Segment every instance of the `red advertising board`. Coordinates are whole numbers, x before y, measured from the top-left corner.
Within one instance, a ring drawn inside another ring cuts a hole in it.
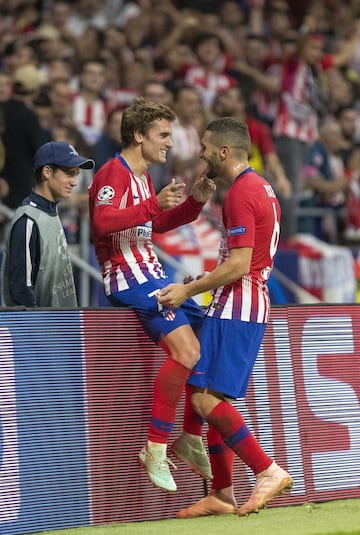
[[[360,496],[360,326],[360,306],[312,305],[274,308],[246,399],[237,401],[237,406],[260,441],[265,450],[290,472],[295,480],[291,493],[274,501],[272,505],[284,505]],[[106,350],[99,356],[100,346],[92,347],[88,337],[94,328],[89,315],[85,315],[85,337],[89,416],[90,471],[92,475],[93,519],[95,523],[165,518],[173,518],[177,510],[200,498],[204,493],[203,483],[180,464],[174,474],[179,490],[173,495],[165,495],[150,486],[143,471],[139,470],[137,463],[138,452],[145,442],[150,413],[152,382],[163,358],[162,352],[141,336],[138,323],[130,311],[118,315],[110,310],[106,315],[93,312],[99,335],[107,340]],[[234,481],[239,505],[248,499],[254,479],[249,470],[236,459]],[[174,437],[181,428],[181,406],[174,431]]]

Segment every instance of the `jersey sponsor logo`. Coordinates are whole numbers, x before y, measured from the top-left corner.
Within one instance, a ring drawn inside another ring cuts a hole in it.
[[[151,239],[152,235],[152,228],[147,227],[143,226],[145,227],[137,227],[137,237],[140,238]]]
[[[234,236],[247,233],[246,232],[246,226],[240,226],[236,227],[229,228],[227,232],[228,236]]]
[[[115,195],[114,189],[110,186],[103,186],[99,191],[97,196],[100,202],[107,202],[111,200]]]

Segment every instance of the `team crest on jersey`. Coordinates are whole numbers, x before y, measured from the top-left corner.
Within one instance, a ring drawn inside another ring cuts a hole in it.
[[[111,204],[110,200],[114,198],[115,193],[114,189],[110,186],[103,186],[99,191],[97,196],[100,203],[106,203]]]
[[[264,268],[261,272],[261,275],[264,280],[268,280],[270,276],[271,270],[271,268],[269,267]]]
[[[173,310],[169,308],[164,308],[161,312],[162,315],[166,321],[172,321],[175,319],[176,315],[174,311],[175,310]]]

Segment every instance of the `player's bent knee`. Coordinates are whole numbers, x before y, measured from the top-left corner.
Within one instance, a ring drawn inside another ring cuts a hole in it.
[[[172,358],[175,360],[191,370],[193,369],[199,359],[200,355],[192,352],[188,353],[183,352],[175,356],[173,353]]]
[[[205,398],[204,392],[194,392],[191,397],[191,403],[194,410],[200,417],[205,418],[206,415]]]
[[[172,352],[172,357],[177,361],[189,369],[193,369],[200,357],[200,346],[197,342],[193,344],[184,344],[183,346],[175,348]]]

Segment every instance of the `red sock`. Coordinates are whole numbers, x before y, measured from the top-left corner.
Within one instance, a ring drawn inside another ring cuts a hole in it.
[[[191,397],[193,390],[192,386],[186,384],[185,389],[186,398],[185,396],[185,405],[183,423],[183,428],[185,432],[198,436],[202,436],[202,427],[205,420],[198,415],[193,408],[191,402]]]
[[[166,443],[169,435],[172,430],[176,415],[176,410],[184,389],[185,384],[190,374],[190,370],[181,364],[170,358],[168,358],[163,364],[160,369],[155,380],[154,387],[154,393],[152,415],[148,437],[149,441],[160,443]]]
[[[213,427],[209,426],[207,437],[213,479],[211,483],[211,489],[216,490],[223,489],[232,486],[232,476],[234,457],[235,455],[233,450],[227,446],[227,445],[223,440],[220,433]]]
[[[241,414],[228,402],[222,401],[211,411],[207,417],[208,424],[216,428],[221,435],[226,443],[253,471],[255,475],[265,470],[271,465],[272,461],[270,457],[266,454],[248,428]]]

